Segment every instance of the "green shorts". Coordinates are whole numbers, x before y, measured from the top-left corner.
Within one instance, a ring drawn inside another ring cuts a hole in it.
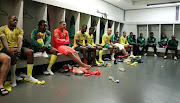
[[[4,48],[0,50],[0,53],[5,53],[5,49]]]
[[[25,59],[26,61],[27,57],[24,53],[24,51],[28,48],[26,47],[22,47],[21,49],[21,53],[19,57],[18,55],[18,58],[23,59]],[[0,52],[1,53],[6,53],[7,55],[7,53],[4,47]]]
[[[109,49],[110,45],[109,44],[105,44],[104,47]]]
[[[84,46],[78,46],[76,47],[75,48],[76,51],[81,51],[81,48]]]
[[[24,53],[24,51],[28,48],[26,47],[22,47],[21,49],[21,53],[19,57],[18,58],[26,60],[27,58],[27,57]]]
[[[46,52],[50,54],[53,54],[49,51],[53,48],[55,47],[49,46],[48,46]],[[37,49],[37,48],[33,46],[32,49],[34,52],[39,52],[40,49]]]

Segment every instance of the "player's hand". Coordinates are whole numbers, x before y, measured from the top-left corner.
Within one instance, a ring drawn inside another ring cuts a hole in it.
[[[20,56],[21,52],[21,50],[19,49],[15,50],[17,51],[17,55]]]
[[[9,48],[9,50],[7,50],[7,54],[11,55],[9,56],[14,56],[14,49],[13,48]]]
[[[86,46],[86,48],[90,49],[92,47],[90,46]]]
[[[151,46],[154,44],[149,44]]]
[[[47,46],[44,45],[44,47],[43,45],[41,49],[44,51],[47,49]]]

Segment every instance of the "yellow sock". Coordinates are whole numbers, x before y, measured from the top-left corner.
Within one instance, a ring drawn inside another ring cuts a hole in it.
[[[57,58],[57,56],[56,55],[52,55],[49,63],[48,68],[51,68],[52,66],[55,62]]]
[[[103,50],[99,50],[99,62],[104,62],[102,59]]]
[[[33,64],[27,64],[27,76],[32,76]]]
[[[37,42],[43,45],[44,45],[44,43],[43,39],[37,39]]]
[[[95,59],[96,63],[97,64],[101,64],[96,60],[98,59]]]

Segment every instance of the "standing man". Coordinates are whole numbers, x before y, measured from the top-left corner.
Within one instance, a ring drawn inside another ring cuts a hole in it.
[[[96,57],[96,48],[95,47],[91,47],[87,42],[88,38],[88,34],[86,33],[87,27],[86,25],[82,25],[82,27],[81,31],[78,31],[75,35],[74,40],[74,44],[75,50],[80,51],[83,53],[84,63],[87,64],[86,53],[86,52],[91,53],[89,52],[93,52],[93,58],[92,56],[93,63],[92,64],[93,66],[97,66],[95,59]]]
[[[54,47],[58,50],[58,52],[63,54],[66,55],[70,56],[74,62],[78,63],[80,67],[83,67],[88,69],[91,68],[90,66],[83,63],[80,58],[77,52],[72,48],[66,45],[69,44],[69,35],[68,31],[65,30],[66,26],[66,22],[65,21],[61,21],[59,24],[59,28],[55,29],[53,33],[53,43]]]
[[[111,32],[112,32],[111,28],[108,28],[108,29],[107,33],[103,35],[102,40],[102,44],[104,47],[109,49],[110,50],[111,60],[115,60],[114,56],[115,54],[118,50],[119,49],[117,45],[116,47],[111,41]],[[113,53],[113,49],[115,49],[114,51]]]
[[[130,56],[129,55],[124,48],[124,45],[120,44],[119,41],[120,40],[118,35],[118,31],[117,30],[113,36],[112,34],[112,41],[115,46],[118,46],[119,50],[122,51],[123,55],[126,57]]]
[[[122,36],[120,38],[120,44],[124,45],[124,46],[127,51],[128,47],[132,48],[131,49],[131,56],[133,56],[133,46],[131,45],[129,45],[126,35],[126,32],[124,31]]]
[[[52,66],[55,62],[57,58],[57,53],[58,53],[57,49],[53,48],[55,47],[50,46],[51,37],[51,33],[48,29],[47,31],[47,22],[43,20],[41,20],[40,22],[39,20],[38,27],[38,28],[33,30],[31,34],[32,50],[33,48],[34,52],[42,52],[46,51],[48,53],[52,53],[52,54],[47,70],[48,71],[43,73],[53,75],[55,74],[51,71]],[[41,34],[43,37],[44,45],[40,43],[36,40],[38,40],[38,35],[36,35],[37,33],[41,32]]]
[[[11,86],[13,87],[17,86],[16,79],[16,74],[15,76],[16,69],[16,65],[18,58],[28,59],[27,60],[27,77],[25,78],[26,80],[35,83],[39,81],[33,77],[32,78],[33,63],[34,61],[33,50],[29,49],[25,47],[22,47],[23,34],[24,34],[23,30],[17,27],[16,27],[18,20],[17,16],[13,15],[10,15],[8,18],[8,25],[7,25],[0,27],[0,37],[2,42],[1,43],[0,50],[3,52],[8,54],[11,58],[11,69],[10,67],[11,73]]]
[[[175,52],[174,60],[177,60],[177,56],[178,50],[177,51],[178,47],[178,43],[179,43],[177,39],[176,40],[175,36],[171,36],[171,40],[170,38],[167,43],[167,47],[165,53],[164,59],[168,58],[167,57],[168,50],[174,50]]]
[[[142,33],[140,33],[140,35],[137,39],[138,46],[142,48],[140,52],[141,56],[143,54],[145,47],[145,36],[144,38]]]
[[[157,57],[156,51],[157,53],[156,42],[157,40],[155,36],[154,38],[154,33],[152,32],[151,31],[150,35],[147,40],[146,50],[146,54],[145,52],[144,56],[148,55],[147,54],[147,53],[149,47],[153,47],[154,49],[154,57]]]

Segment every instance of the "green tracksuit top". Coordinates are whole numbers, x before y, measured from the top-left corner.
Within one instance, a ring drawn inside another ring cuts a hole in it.
[[[120,37],[115,35],[116,34],[112,35],[112,42],[116,41],[120,41],[119,40]]]
[[[133,36],[129,35],[127,36],[128,42],[131,46],[132,45],[136,43],[136,40],[137,39],[133,40]]]
[[[167,44],[168,40],[168,38],[163,38],[163,40],[162,38],[160,42],[163,43]]]
[[[138,45],[143,46],[145,46],[145,37],[138,37],[137,40]]]
[[[42,44],[38,43],[36,38],[36,34],[41,31],[40,30],[39,28],[36,29],[34,29],[31,34],[31,41],[33,51],[34,49],[38,50],[42,48]],[[45,36],[44,45],[48,47],[50,43],[51,39],[51,32],[48,30],[47,30],[44,32]]]
[[[157,41],[156,37],[152,36],[154,37],[148,37],[147,42],[147,44],[152,44],[156,45],[156,41]]]
[[[176,38],[174,42],[172,39],[169,39],[167,43],[167,45],[169,48],[173,48],[178,46],[179,41],[178,41]]]

